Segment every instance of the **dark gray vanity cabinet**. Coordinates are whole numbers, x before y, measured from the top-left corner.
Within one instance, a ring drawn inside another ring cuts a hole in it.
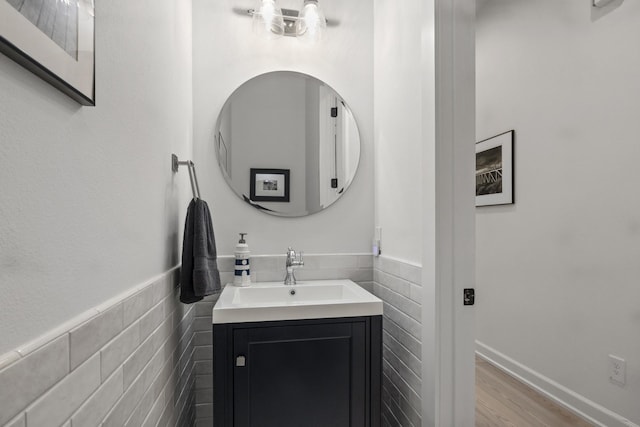
[[[219,427],[380,427],[381,359],[381,316],[227,324],[213,324],[214,366],[214,426]]]

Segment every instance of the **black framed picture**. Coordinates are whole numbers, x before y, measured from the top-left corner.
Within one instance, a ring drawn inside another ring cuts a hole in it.
[[[290,188],[290,169],[270,169],[250,168],[250,201],[285,202],[290,202],[289,190]]]
[[[514,202],[513,167],[513,148],[514,130],[511,130],[476,143],[476,206],[481,206],[511,204]]]
[[[0,51],[82,105],[95,105],[94,74],[95,63],[94,46],[94,7],[93,0],[8,0],[0,2]]]

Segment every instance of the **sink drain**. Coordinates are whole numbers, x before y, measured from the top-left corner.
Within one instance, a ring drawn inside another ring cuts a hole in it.
[[[292,295],[292,296],[296,294],[296,292],[293,288],[291,291],[290,289],[290,295]]]

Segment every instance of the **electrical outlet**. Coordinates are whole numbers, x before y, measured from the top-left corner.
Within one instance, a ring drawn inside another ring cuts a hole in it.
[[[375,229],[372,247],[373,255],[377,256],[381,255],[381,239],[382,227],[377,226]]]
[[[623,359],[613,355],[609,355],[609,377],[610,381],[616,384],[621,385],[626,385],[626,361]]]

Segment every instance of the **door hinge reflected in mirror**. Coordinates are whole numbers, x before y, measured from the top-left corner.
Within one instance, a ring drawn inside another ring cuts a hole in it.
[[[331,110],[331,117],[338,117],[338,108],[336,107],[332,107]]]
[[[468,305],[474,305],[475,301],[475,290],[472,288],[466,288],[468,289],[464,289],[463,303],[465,306]]]

